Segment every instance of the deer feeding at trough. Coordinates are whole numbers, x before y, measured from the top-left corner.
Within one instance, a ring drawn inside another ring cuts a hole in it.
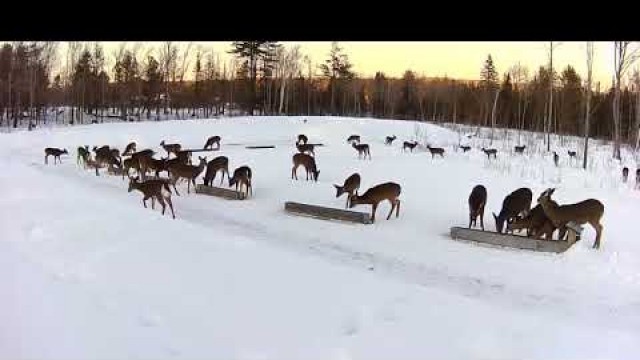
[[[510,222],[519,215],[524,212],[528,212],[531,208],[531,206],[533,195],[532,191],[528,188],[519,188],[505,197],[502,204],[502,208],[499,214],[497,215],[493,213],[496,225],[496,230],[498,233],[502,233],[504,228],[505,222]]]

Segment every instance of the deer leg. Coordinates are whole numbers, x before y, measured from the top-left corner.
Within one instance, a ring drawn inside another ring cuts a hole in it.
[[[348,209],[349,205],[349,200],[351,196],[351,194],[349,193],[347,193],[347,196],[345,208]]]
[[[175,178],[172,182],[172,185],[177,195],[180,196],[180,195],[176,187],[176,182]]]
[[[400,217],[399,216],[400,207],[401,201],[398,199],[396,199],[396,218]]]
[[[594,228],[596,231],[596,239],[593,245],[593,248],[599,249],[600,247],[601,236],[603,228],[603,227],[601,224],[597,223],[591,223],[591,224]]]
[[[162,207],[162,215],[164,215],[166,206],[164,200],[163,201],[163,197],[160,193],[160,195],[153,196],[156,197],[159,203]]]
[[[471,228],[473,223],[475,219],[474,220],[474,215],[475,214],[471,213],[469,215],[469,223],[468,227],[469,229]]]
[[[147,208],[146,202],[147,198],[146,196],[143,196],[142,201],[145,208]]]
[[[291,178],[294,179],[294,175],[296,180],[297,180],[296,168],[295,165],[292,169],[292,174]]]
[[[376,222],[375,221],[375,215],[377,208],[377,204],[372,204],[372,215],[371,213],[372,223]]]
[[[173,208],[172,201],[170,196],[167,196],[165,199],[168,204],[172,214],[173,219],[175,219],[174,209]]]
[[[155,202],[156,196],[151,196],[152,208],[154,211],[155,207]]]
[[[483,220],[484,216],[484,204],[483,204],[480,211],[480,218],[481,224],[481,228],[484,232],[484,224]]]

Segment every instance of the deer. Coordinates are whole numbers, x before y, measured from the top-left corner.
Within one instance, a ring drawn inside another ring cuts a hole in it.
[[[147,172],[150,171],[155,172],[155,176],[159,178],[159,173],[166,170],[167,168],[166,164],[167,160],[166,158],[156,159],[152,157],[141,157],[139,160],[139,165],[141,173],[146,177]]]
[[[135,169],[138,173],[140,176],[141,171],[140,166],[140,162],[135,159],[131,157],[127,158],[122,161],[122,177],[124,181],[125,174],[127,176],[128,176],[131,168]]]
[[[546,216],[551,220],[556,227],[561,228],[571,221],[581,225],[588,223],[596,230],[596,238],[592,248],[600,249],[601,237],[603,228],[601,221],[604,211],[604,205],[598,199],[589,199],[573,204],[559,205],[551,201],[551,195],[555,192],[555,188],[549,188],[542,193],[538,198],[538,202],[542,207]]]
[[[142,182],[139,182],[139,178],[136,176],[135,178],[131,178],[129,183],[128,192],[132,192],[133,190],[137,190],[143,193],[143,197],[142,201],[145,208],[147,208],[146,202],[150,197],[152,200],[152,209],[154,209],[155,201],[156,199],[162,207],[162,215],[164,215],[166,207],[165,202],[169,205],[173,219],[175,219],[175,215],[171,199],[171,191],[168,182],[164,180],[155,179]]]
[[[418,144],[418,142],[416,141],[412,142],[404,141],[403,144],[403,149],[402,147],[403,152],[408,148],[412,153],[413,151],[413,150]]]
[[[99,176],[98,167],[107,167],[109,173],[113,173],[114,166],[118,167],[118,168],[122,169],[122,164],[119,158],[115,157],[114,153],[109,149],[106,151],[97,151],[95,158],[95,162],[101,166],[95,167],[96,175]]]
[[[83,165],[86,169],[86,164],[87,160],[90,156],[90,152],[88,144],[83,147],[81,146],[77,148],[77,164],[79,165]]]
[[[538,204],[528,213],[524,216],[515,218],[512,222],[507,223],[507,230],[512,232],[515,230],[527,229],[527,237],[533,237],[538,239],[542,239],[543,235],[546,240],[552,240],[554,231],[556,230],[556,226],[551,221],[545,214],[540,204]],[[567,231],[566,227],[559,228],[559,240],[563,240]]]
[[[463,153],[467,153],[466,152],[471,150],[471,147],[466,145],[460,145],[459,148],[463,150]]]
[[[622,171],[622,175],[623,183],[626,183],[628,179],[629,169],[627,167],[623,167]]]
[[[128,156],[136,152],[136,146],[137,148],[136,142],[130,142],[125,148],[125,149],[122,154],[122,156]]]
[[[385,140],[385,145],[392,145],[392,142],[397,138],[394,134],[393,136],[387,136]]]
[[[130,164],[132,160],[132,162],[137,165],[135,166],[130,166],[134,168],[138,171],[138,174],[144,177],[145,174],[142,173],[142,167],[140,164],[140,160],[144,158],[151,158],[154,154],[155,156],[155,151],[154,151],[150,149],[147,149],[136,152],[134,152],[130,157]]]
[[[554,150],[553,155],[553,160],[556,167],[558,167],[559,163],[559,156]]]
[[[212,186],[218,171],[222,171],[222,175],[220,181],[220,185],[223,182],[225,173],[227,174],[227,178],[229,178],[229,172],[228,167],[229,161],[226,156],[218,156],[209,162],[207,165],[203,181],[203,184],[207,186]]]
[[[375,216],[377,208],[380,202],[384,200],[388,200],[392,206],[387,218],[389,220],[395,208],[396,212],[396,217],[399,217],[400,201],[398,198],[401,192],[401,187],[399,184],[392,182],[386,182],[388,183],[383,183],[370,188],[360,196],[356,194],[351,195],[349,208],[352,208],[360,204],[368,204],[372,205],[372,210],[371,217],[372,223],[375,223]]]
[[[308,140],[308,138],[307,136],[303,134],[299,134],[297,138],[296,146],[298,144],[307,144]]]
[[[518,215],[523,212],[528,212],[530,209],[533,196],[532,191],[528,188],[519,188],[505,197],[502,204],[502,208],[499,215],[493,214],[495,220],[497,233],[502,233],[503,231],[505,221],[510,222]]]
[[[432,156],[432,160],[435,156],[435,155],[439,155],[440,157],[444,158],[444,154],[445,150],[443,148],[433,147],[429,146],[431,145],[427,145],[427,149],[428,149]]]
[[[175,153],[175,158],[180,160],[181,162],[185,163],[192,164],[192,152],[187,150],[181,150]]]
[[[298,180],[297,175],[297,168],[302,165],[305,169],[307,177],[306,178],[307,182],[309,179],[309,174],[313,175],[311,179],[317,182],[320,171],[318,170],[316,165],[315,158],[309,155],[301,153],[293,154],[292,161],[293,159],[292,178]]]
[[[242,185],[244,185],[246,190],[243,194],[243,198],[246,198],[250,194],[252,197],[252,173],[251,169],[247,166],[241,166],[234,170],[233,176],[230,179],[228,176],[229,182],[229,187],[236,185],[236,191],[240,190],[242,193]]]
[[[164,140],[162,140],[160,144],[161,147],[166,151],[168,155],[171,155],[171,153],[177,154],[177,152],[181,150],[181,145],[177,143],[170,144],[166,144]]]
[[[517,145],[514,147],[515,153],[519,154],[523,154],[526,147],[525,145],[517,146]]]
[[[53,156],[54,158],[54,166],[56,162],[56,158],[61,164],[61,161],[60,156],[64,154],[68,154],[68,153],[66,149],[62,149],[47,147],[44,152],[45,152],[45,164],[48,164],[48,156]]]
[[[351,135],[347,138],[347,142],[350,143],[356,142],[360,143],[360,136],[358,135]]]
[[[187,179],[188,189],[188,193],[190,193],[190,186],[191,182],[195,187],[196,185],[195,180],[199,174],[203,171],[207,164],[206,157],[199,157],[200,162],[198,166],[196,166],[185,164],[180,164],[180,163],[172,165],[169,169],[170,176],[175,190],[177,195],[180,195],[177,190],[175,186],[178,180],[182,178]]]
[[[354,173],[347,178],[344,182],[342,186],[334,184],[336,191],[336,198],[339,198],[342,194],[346,193],[348,194],[346,203],[345,208],[349,208],[349,202],[352,195],[356,194],[359,189],[361,181],[361,177],[360,177],[359,173]]]
[[[220,136],[216,136],[218,135],[210,137],[206,140],[206,142],[203,148],[204,149],[213,149],[213,144],[216,144],[216,150],[219,150],[220,148],[220,143],[221,139]]]
[[[492,148],[488,149],[485,149],[484,147],[480,149],[486,154],[488,159],[492,158],[490,157],[493,156],[495,160],[496,159],[497,153],[497,149]]]
[[[299,152],[302,153],[308,152],[314,156],[315,156],[314,147],[314,145],[312,144],[297,144],[296,146]]]
[[[352,147],[358,151],[358,158],[359,158],[366,159],[367,154],[368,155],[370,160],[371,160],[370,149],[368,144],[358,144],[354,143],[352,143]]]
[[[577,153],[576,151],[567,150],[569,151],[567,152],[570,158],[575,159],[576,159]]]
[[[484,232],[484,209],[486,204],[487,198],[487,192],[486,188],[482,185],[476,185],[473,189],[468,199],[469,211],[469,228],[477,226],[477,218],[480,217],[481,228]]]

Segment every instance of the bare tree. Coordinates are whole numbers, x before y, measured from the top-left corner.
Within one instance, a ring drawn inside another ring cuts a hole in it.
[[[589,131],[591,110],[590,106],[591,102],[592,86],[592,75],[593,53],[594,55],[593,46],[593,42],[587,42],[586,52],[587,68],[586,92],[585,111],[584,136],[583,164],[583,169],[587,170],[588,154],[588,149]]]
[[[634,131],[635,139],[635,150],[637,151],[640,146],[640,72],[637,68],[634,72],[633,81],[634,81],[636,98],[635,119]]]
[[[556,44],[555,47],[552,40],[549,47],[549,99],[548,114],[545,128],[546,136],[547,147],[547,151],[550,151],[550,144],[551,140],[550,135],[552,123],[553,115],[553,89],[554,81],[553,58],[553,49],[561,44]]]
[[[614,140],[613,157],[618,160],[621,160],[620,147],[620,130],[621,116],[620,93],[621,79],[629,68],[637,59],[640,55],[640,47],[630,51],[629,49],[630,41],[614,41],[614,95],[612,111],[613,109],[614,131]]]

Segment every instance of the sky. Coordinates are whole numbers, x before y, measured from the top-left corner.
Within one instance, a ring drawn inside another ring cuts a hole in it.
[[[377,70],[393,77],[401,77],[404,72],[409,69],[420,75],[430,77],[447,76],[453,78],[473,80],[479,78],[481,67],[490,53],[498,72],[502,76],[510,67],[518,62],[528,68],[531,77],[540,66],[548,66],[548,42],[371,42],[340,42],[339,46],[347,53],[357,73],[362,76],[373,76]],[[586,79],[586,42],[554,42],[554,68],[560,70],[571,64],[582,77]],[[610,86],[613,72],[613,42],[594,42],[595,51],[593,71],[594,83],[599,81],[604,89]],[[281,42],[286,46],[299,45],[302,53],[309,56],[317,65],[327,58],[332,42],[316,42]],[[227,52],[231,47],[231,42],[195,42],[192,44],[220,54],[222,59],[229,58]],[[122,42],[105,42],[105,51],[108,57]],[[162,42],[143,42],[144,48],[158,48]],[[127,46],[132,48],[136,44],[130,42]],[[633,68],[638,68],[639,62]]]

